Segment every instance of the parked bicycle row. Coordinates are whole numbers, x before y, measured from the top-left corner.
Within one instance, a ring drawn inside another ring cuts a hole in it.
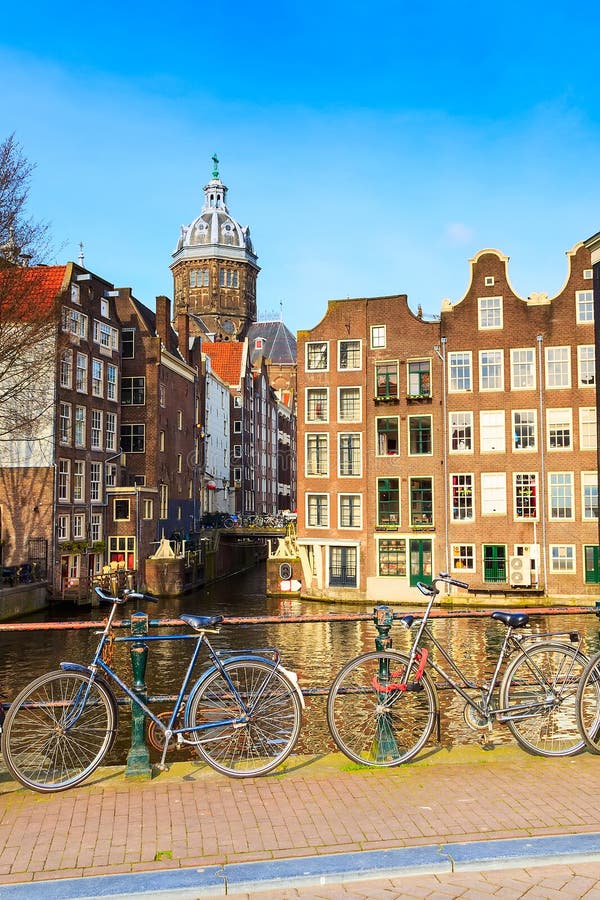
[[[161,752],[158,767],[164,769],[170,744],[191,745],[206,763],[221,773],[239,778],[266,774],[282,764],[294,748],[300,732],[304,699],[295,674],[284,666],[277,647],[232,651],[214,649],[208,635],[219,630],[223,616],[180,615],[193,633],[146,636],[153,641],[192,640],[192,653],[173,708],[168,714],[156,714],[111,665],[112,641],[131,642],[140,639],[136,635],[113,638],[112,627],[117,607],[129,600],[156,602],[156,598],[129,590],[112,597],[98,587],[95,592],[112,607],[90,664],[62,662],[59,670],[40,676],[24,688],[7,710],[2,730],[2,750],[8,770],[25,786],[43,792],[64,790],[82,782],[100,765],[114,742],[118,726],[118,701],[114,688],[118,688],[147,716],[149,741]],[[496,724],[506,725],[523,750],[544,756],[569,756],[585,748],[600,754],[600,653],[589,660],[583,652],[581,636],[575,631],[543,633],[533,630],[527,613],[494,611],[490,617],[504,631],[491,677],[484,682],[467,677],[449,651],[432,632],[428,621],[441,584],[467,590],[468,585],[443,573],[430,584],[416,585],[427,598],[425,609],[414,615],[393,612],[389,607],[378,607],[376,650],[354,658],[343,667],[331,685],[327,700],[327,723],[337,747],[353,761],[370,766],[393,766],[409,761],[425,747],[434,732],[440,741],[440,688],[453,689],[464,699],[464,719],[470,728],[481,733],[484,744]],[[412,635],[408,652],[393,650],[389,629],[395,622]],[[209,664],[195,681],[194,672],[203,647]]]

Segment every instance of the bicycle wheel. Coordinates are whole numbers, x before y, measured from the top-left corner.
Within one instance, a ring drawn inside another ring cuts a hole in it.
[[[534,754],[552,757],[560,757],[572,755],[583,749],[584,743],[577,723],[577,688],[588,659],[574,648],[566,644],[554,643],[541,643],[536,645],[531,645],[513,659],[507,668],[500,687],[500,704],[503,709],[522,707],[506,714],[503,718],[515,738],[522,748]]]
[[[600,754],[600,654],[596,654],[588,663],[580,681],[577,694],[577,715],[579,728],[588,750],[596,754]]]
[[[117,724],[117,713],[114,698],[103,682],[92,681],[86,673],[62,670],[45,674],[32,682],[17,696],[6,715],[2,736],[2,752],[7,768],[25,786],[41,792],[52,792],[64,790],[79,784],[97,768],[111,745]]]
[[[185,722],[187,728],[209,723],[210,727],[193,735],[199,755],[212,767],[221,773],[240,778],[265,774],[280,765],[292,751],[299,734],[301,722],[301,704],[297,691],[289,679],[268,661],[250,660],[231,660],[223,664],[227,678],[217,670],[208,675],[193,695],[186,709]]]
[[[419,683],[419,689],[404,691],[394,688],[393,684],[402,684],[409,657],[394,651],[366,653],[350,661],[337,675],[330,689],[327,704],[327,722],[335,743],[342,752],[357,763],[373,766],[394,766],[409,760],[425,745],[433,729],[438,708],[436,687],[425,672]]]

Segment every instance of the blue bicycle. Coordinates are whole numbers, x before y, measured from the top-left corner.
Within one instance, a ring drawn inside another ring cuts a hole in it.
[[[118,705],[111,683],[115,683],[147,716],[155,737],[162,734],[160,768],[166,769],[165,759],[171,740],[193,746],[203,760],[217,771],[237,778],[262,775],[279,766],[292,751],[299,734],[304,703],[295,674],[283,668],[277,648],[242,651],[214,650],[206,632],[216,632],[224,617],[184,614],[179,617],[199,634],[147,635],[143,641],[194,640],[195,644],[172,713],[166,718],[151,711],[131,686],[124,682],[109,664],[111,641],[127,642],[140,641],[139,635],[112,638],[112,625],[117,607],[130,599],[157,602],[155,597],[126,590],[121,597],[113,597],[96,587],[97,596],[113,605],[91,663],[87,666],[63,661],[59,670],[40,676],[21,691],[7,712],[2,733],[2,751],[7,769],[25,786],[41,792],[63,791],[82,782],[99,766],[113,744],[118,729]],[[192,675],[202,647],[206,648],[211,664],[190,689]]]

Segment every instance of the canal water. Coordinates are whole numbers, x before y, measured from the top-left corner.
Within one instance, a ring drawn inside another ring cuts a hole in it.
[[[252,622],[222,626],[220,634],[210,637],[216,647],[234,649],[279,647],[285,667],[295,670],[306,696],[306,708],[297,752],[318,753],[334,750],[325,719],[326,690],[341,667],[355,655],[373,650],[376,631],[372,621],[341,620],[296,623],[285,619],[297,616],[372,614],[372,607],[311,602],[290,598],[267,598],[264,593],[265,579],[263,566],[214,584],[183,597],[166,599],[145,609],[152,619],[177,617],[183,612],[231,617],[278,617],[276,623]],[[27,621],[38,621],[43,630],[6,632],[0,630],[0,690],[9,701],[34,677],[57,668],[61,660],[88,663],[98,640],[95,630],[44,630],[44,623],[71,619],[99,621],[105,614],[104,607],[73,612],[73,608],[54,608]],[[475,679],[490,676],[505,629],[487,615],[480,617],[435,619],[431,625],[437,638],[449,648],[466,675]],[[177,693],[192,645],[191,641],[151,642],[146,677],[149,695],[168,695]],[[584,638],[584,649],[589,655],[600,649],[599,622],[594,613],[532,616],[532,627],[544,632],[580,631]],[[478,741],[479,733],[469,730],[463,719],[464,701],[452,691],[440,691],[442,744],[451,745]],[[120,736],[108,762],[123,764],[129,744],[129,714],[126,707],[120,706]],[[126,681],[132,680],[128,645],[116,644],[113,662]],[[392,630],[394,648],[407,649],[410,635],[397,624]],[[493,743],[512,742],[512,738],[505,726],[494,726]],[[136,610],[131,604],[122,608],[124,619]],[[159,634],[187,630],[161,628]]]

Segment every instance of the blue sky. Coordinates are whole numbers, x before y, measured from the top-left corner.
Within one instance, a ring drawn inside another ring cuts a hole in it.
[[[106,0],[102,5],[32,0],[23,7],[10,3],[1,13],[0,68],[3,96],[0,112],[0,139],[14,132],[29,160],[35,164],[29,211],[50,223],[59,262],[77,258],[83,240],[86,266],[153,306],[156,294],[173,294],[169,265],[180,227],[199,213],[216,150],[232,216],[250,228],[261,268],[258,285],[259,313],[282,313],[292,331],[314,327],[326,311],[327,299],[407,293],[411,309],[436,314],[444,297],[457,301],[468,287],[470,257],[484,247],[496,247],[509,256],[512,285],[523,297],[534,291],[558,292],[566,275],[565,251],[600,229],[600,107],[594,46],[599,14],[587,0],[572,8],[555,0],[496,4],[430,2],[421,9],[404,2],[220,2],[175,5]]]

